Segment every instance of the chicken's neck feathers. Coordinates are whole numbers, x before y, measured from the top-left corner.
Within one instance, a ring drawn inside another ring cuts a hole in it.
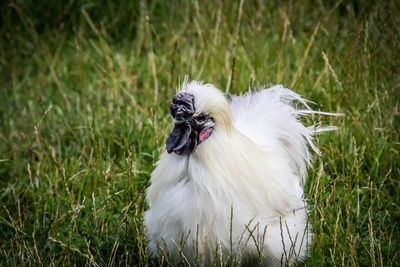
[[[234,128],[229,134],[217,128],[212,136],[204,144],[199,146],[195,152],[200,164],[212,173],[212,177],[214,186],[218,186],[225,195],[234,200],[240,198],[254,208],[269,211],[273,210],[281,212],[289,211],[298,202],[297,191],[301,178],[297,176],[291,169],[287,160],[276,151],[270,150],[266,147],[261,147]]]

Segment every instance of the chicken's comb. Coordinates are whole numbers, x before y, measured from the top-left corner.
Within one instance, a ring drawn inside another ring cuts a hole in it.
[[[187,118],[191,116],[195,113],[194,102],[194,95],[191,94],[186,92],[181,92],[175,96],[170,106],[170,112],[172,116],[176,119],[181,120]]]

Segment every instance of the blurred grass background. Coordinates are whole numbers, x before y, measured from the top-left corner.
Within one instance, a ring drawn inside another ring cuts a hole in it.
[[[347,116],[339,118],[313,118],[340,127],[338,131],[320,136],[317,144],[323,152],[322,157],[316,157],[306,185],[315,237],[310,257],[302,264],[310,266],[342,265],[347,266],[399,266],[400,236],[400,158],[399,103],[400,75],[399,62],[400,40],[400,3],[394,0],[378,1],[115,1],[108,0],[92,1],[5,1],[0,3],[0,264],[16,266],[33,265],[95,265],[151,265],[156,262],[148,258],[142,216],[145,209],[144,194],[153,166],[164,147],[166,137],[172,126],[168,111],[169,104],[181,79],[187,74],[191,78],[213,83],[222,90],[234,94],[246,91],[248,87],[269,86],[280,83],[316,103],[312,108],[333,112],[343,112]]]

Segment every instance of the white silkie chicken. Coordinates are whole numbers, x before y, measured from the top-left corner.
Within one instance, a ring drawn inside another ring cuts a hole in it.
[[[313,141],[313,133],[334,129],[331,127],[321,128],[314,126],[306,127],[299,121],[302,115],[316,113],[307,106],[306,101],[294,92],[279,85],[257,92],[252,92],[239,96],[233,96],[230,101],[213,85],[194,81],[190,83],[185,82],[171,104],[170,110],[175,126],[166,143],[167,151],[163,152],[152,175],[146,198],[149,208],[144,217],[149,244],[148,248],[151,256],[168,256],[177,263],[178,258],[191,265],[202,263],[207,266],[214,260],[234,262],[246,262],[255,258],[257,263],[270,266],[291,265],[305,257],[312,240],[311,228],[307,219],[307,206],[303,196],[303,185],[311,158],[308,146],[316,151]],[[300,111],[294,104],[301,104],[305,109]]]

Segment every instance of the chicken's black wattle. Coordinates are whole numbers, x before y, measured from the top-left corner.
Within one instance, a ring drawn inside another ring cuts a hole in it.
[[[197,135],[198,135],[197,131],[192,129],[192,127],[188,124],[176,124],[172,132],[168,138],[166,144],[167,148],[167,152],[170,153],[174,152],[179,155],[189,155],[193,151],[197,144]]]

